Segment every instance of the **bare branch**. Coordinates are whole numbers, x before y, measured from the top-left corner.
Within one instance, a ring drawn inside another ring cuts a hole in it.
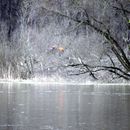
[[[91,69],[91,72],[93,75],[90,75],[94,78],[93,76],[94,75],[95,77],[94,73],[101,71],[107,71],[112,73],[118,76],[119,77],[121,77],[127,80],[130,80],[130,74],[127,73],[121,69],[117,67],[109,66],[91,66],[87,64],[72,64],[74,65],[69,65],[66,67],[73,67],[77,66],[75,67],[79,66],[79,68],[83,66],[85,66],[87,70],[85,70],[85,71],[80,73],[74,74],[72,75],[78,75],[88,73],[90,73],[90,71]]]
[[[109,54],[106,54],[109,58],[113,66],[115,67],[115,64],[113,60]]]
[[[126,10],[123,5],[120,1],[117,1],[117,2],[120,6],[121,11],[122,11],[124,16],[127,22],[129,19],[127,15]],[[128,12],[128,11],[127,10],[127,12]]]
[[[111,6],[114,8],[118,10],[123,11],[126,13],[130,14],[130,11],[126,9],[121,10],[123,9],[115,6]]]
[[[56,36],[63,35],[71,32],[75,30],[81,25],[84,23],[82,22],[79,23],[71,29],[67,31],[65,31],[59,34],[54,35]]]
[[[81,64],[86,67],[87,70],[89,71],[90,75],[91,76],[95,79],[97,80],[96,76],[95,76],[90,68],[87,64],[84,64],[84,63],[80,57]]]

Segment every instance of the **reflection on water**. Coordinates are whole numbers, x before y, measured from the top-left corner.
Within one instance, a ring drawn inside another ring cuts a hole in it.
[[[15,85],[0,84],[0,130],[130,130],[130,86],[123,87],[125,86],[101,86],[99,87],[93,86],[46,86],[27,85],[13,84]]]

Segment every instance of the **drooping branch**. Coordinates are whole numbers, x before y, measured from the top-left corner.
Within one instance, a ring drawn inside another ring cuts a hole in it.
[[[81,58],[79,59],[81,64],[85,67],[90,74],[90,76],[91,76],[95,79],[97,80],[97,78],[92,71],[88,65],[83,62]]]
[[[90,70],[91,72],[95,77],[95,73],[102,71],[107,71],[112,73],[116,75],[117,76],[119,76],[119,78],[123,78],[127,80],[130,80],[130,74],[128,74],[124,71],[117,67],[109,66],[91,66],[87,64],[71,64],[73,65],[68,65],[65,67],[79,67],[79,69],[83,67],[84,67],[88,66],[86,67],[90,69],[89,70],[87,69],[78,73],[74,74],[70,74],[73,75],[79,75],[83,74],[90,73]],[[95,79],[92,75],[91,76]],[[96,79],[98,79],[97,76]]]
[[[115,67],[115,64],[113,60],[109,54],[106,54],[110,60],[113,66]]]
[[[67,65],[68,66],[64,66],[67,67],[78,68],[79,70],[79,72],[77,73],[72,73],[68,75],[82,75],[87,73],[91,75],[90,76],[94,79],[98,79],[98,77],[96,75],[97,72],[106,71],[107,71],[115,75],[116,76],[118,76],[115,78],[122,78],[126,80],[130,80],[130,74],[129,74],[120,68],[118,66],[117,68],[113,60],[110,55],[106,55],[109,57],[110,61],[112,64],[112,66],[96,65],[95,66],[87,64],[88,63],[84,63],[82,59],[80,57],[80,63],[76,64],[75,63]]]
[[[81,25],[82,25],[82,21],[81,23],[79,23],[75,26],[73,27],[69,30],[63,32],[55,35],[55,36],[59,36],[60,34],[60,36],[74,31],[75,30]]]

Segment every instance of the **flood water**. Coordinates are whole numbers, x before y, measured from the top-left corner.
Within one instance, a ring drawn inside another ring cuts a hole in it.
[[[130,130],[130,86],[81,86],[49,85],[28,85],[20,84],[0,84],[0,130]]]

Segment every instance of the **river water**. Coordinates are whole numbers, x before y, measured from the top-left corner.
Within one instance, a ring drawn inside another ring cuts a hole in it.
[[[130,86],[96,86],[90,85],[90,86],[54,85],[45,85],[13,84],[0,84],[0,130],[130,130]]]

